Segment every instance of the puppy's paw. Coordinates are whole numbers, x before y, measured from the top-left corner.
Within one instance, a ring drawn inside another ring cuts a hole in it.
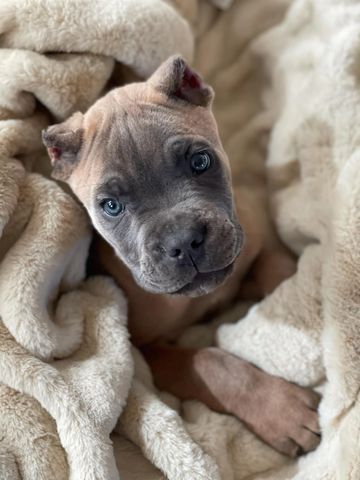
[[[314,450],[321,441],[317,410],[320,398],[315,392],[285,381],[279,378],[268,376],[262,383],[258,394],[253,400],[253,406],[250,410],[249,416],[246,422],[253,432],[278,451],[292,457]]]

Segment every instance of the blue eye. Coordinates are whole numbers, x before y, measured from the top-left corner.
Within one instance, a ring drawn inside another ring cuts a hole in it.
[[[191,157],[190,162],[191,168],[194,173],[201,173],[207,170],[210,166],[211,161],[210,158],[209,154],[205,152],[198,152],[200,153],[196,153]]]
[[[119,215],[124,212],[125,208],[125,205],[112,198],[108,198],[103,200],[100,204],[101,207],[107,215],[115,217]]]

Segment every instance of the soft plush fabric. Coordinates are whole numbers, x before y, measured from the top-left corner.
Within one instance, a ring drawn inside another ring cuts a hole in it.
[[[126,327],[127,317],[126,299],[109,278],[92,278],[84,282],[86,262],[91,233],[88,220],[82,208],[55,183],[34,172],[46,172],[50,168],[41,140],[41,130],[51,123],[65,118],[74,111],[86,109],[100,96],[114,71],[115,61],[120,61],[142,76],[148,75],[171,54],[179,51],[185,56],[191,56],[193,43],[190,27],[172,7],[161,1],[121,2],[95,1],[69,2],[65,0],[0,2],[0,327],[0,479],[59,480],[71,479],[116,480],[119,476],[110,435],[126,402],[133,375],[133,361]]]
[[[319,413],[323,434],[321,443],[316,451],[296,461],[289,461],[259,441],[235,419],[212,412],[198,402],[171,403],[181,414],[192,437],[217,461],[222,479],[314,480],[357,479],[360,474],[359,430],[360,424],[359,397],[360,246],[360,159],[358,155],[357,120],[360,113],[358,73],[360,8],[358,2],[323,0],[296,0],[283,19],[285,2],[235,2],[228,12],[219,14],[207,5],[191,10],[187,2],[187,13],[198,30],[195,63],[214,86],[216,93],[215,110],[224,142],[232,163],[235,182],[249,189],[250,209],[261,204],[264,172],[269,183],[270,208],[281,238],[299,257],[298,272],[258,305],[252,307],[242,319],[234,322],[234,312],[229,313],[233,323],[216,327],[228,317],[213,320],[213,326],[193,326],[178,340],[182,345],[203,346],[209,344],[216,329],[215,342],[222,348],[247,359],[267,371],[305,386],[316,387],[324,394]],[[262,168],[266,135],[271,132],[265,172]],[[273,20],[280,23],[274,28],[266,31]],[[163,400],[175,402],[164,395]]]
[[[318,480],[359,478],[360,460],[359,440],[360,412],[359,408],[360,334],[360,159],[358,150],[359,88],[359,37],[360,3],[343,0],[296,0],[282,22],[251,44],[249,50],[266,64],[270,85],[261,92],[265,108],[248,125],[250,129],[273,124],[267,159],[267,170],[272,214],[282,240],[300,257],[296,274],[258,305],[254,306],[242,320],[219,328],[216,339],[219,346],[252,362],[269,372],[305,386],[322,386],[323,396],[320,413],[323,435],[321,444],[316,451],[295,462],[287,462],[266,456],[265,447],[256,441],[247,449],[250,436],[228,419],[217,417],[219,424],[206,449],[210,452],[215,451],[223,478],[277,479]],[[206,430],[209,436],[210,412],[199,413],[200,405],[188,405],[192,427],[198,436]],[[227,443],[219,439],[219,430],[230,437],[232,441]],[[246,137],[243,129],[239,136]]]
[[[18,0],[0,3],[0,463],[0,478],[7,480],[116,480],[243,480],[327,480],[359,478],[359,413],[360,227],[360,161],[358,155],[357,120],[360,115],[359,82],[359,3],[348,0],[172,0],[106,1]],[[110,279],[104,277],[84,278],[91,229],[82,208],[60,186],[36,172],[47,173],[50,168],[41,143],[41,129],[79,109],[84,110],[110,86],[123,82],[127,75],[118,62],[147,77],[164,58],[177,51],[190,59],[217,91],[214,107],[224,145],[230,157],[235,183],[243,189],[244,207],[263,219],[261,236],[271,238],[270,211],[281,238],[299,257],[297,273],[257,306],[241,305],[206,325],[190,327],[178,340],[182,345],[205,346],[214,343],[249,360],[265,370],[300,384],[319,387],[325,395],[319,412],[324,435],[317,451],[292,462],[262,443],[234,418],[214,413],[198,402],[183,402],[154,389],[150,372],[139,352],[130,349],[126,327],[126,300]]]

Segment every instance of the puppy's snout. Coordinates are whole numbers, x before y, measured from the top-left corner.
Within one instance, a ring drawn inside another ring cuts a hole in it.
[[[190,257],[195,262],[200,259],[204,252],[204,246],[206,238],[206,227],[202,225],[196,225],[189,228],[179,228],[169,232],[165,232],[161,241],[161,246],[164,253],[168,258],[179,261]]]

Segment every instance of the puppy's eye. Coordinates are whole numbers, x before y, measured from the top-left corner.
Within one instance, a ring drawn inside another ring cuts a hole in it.
[[[193,172],[198,174],[203,172],[207,170],[210,166],[211,162],[210,155],[206,152],[198,152],[200,153],[196,153],[191,157],[190,161],[190,165]]]
[[[125,205],[112,198],[108,198],[103,200],[100,204],[101,207],[107,215],[115,217],[119,215],[124,212],[125,208]]]

